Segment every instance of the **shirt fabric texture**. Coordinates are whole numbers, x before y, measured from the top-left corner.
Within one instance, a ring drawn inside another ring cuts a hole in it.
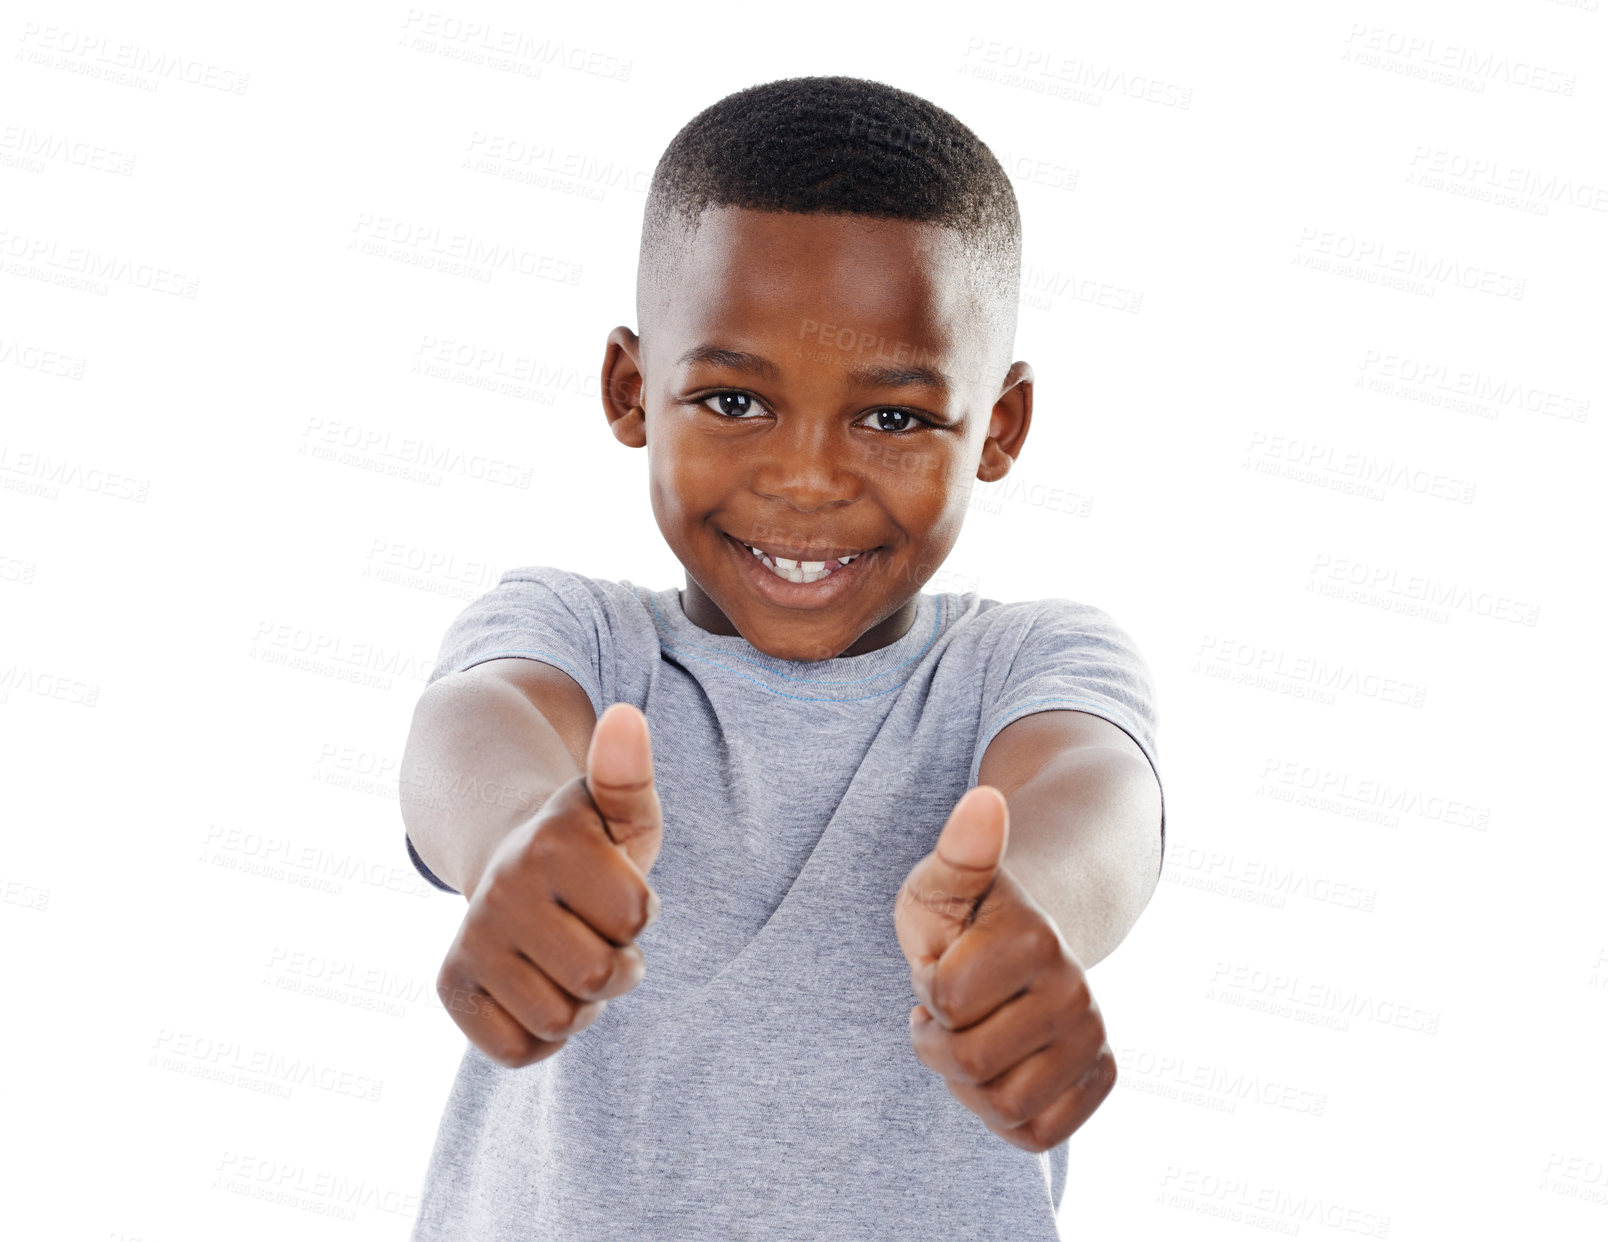
[[[686,618],[677,587],[656,591],[543,565],[513,569],[451,622],[430,680],[510,655],[549,663],[575,678],[599,714],[614,701],[631,702],[647,716],[665,836],[648,881],[662,900],[660,918],[638,938],[647,974],[553,1056],[517,1071],[500,1067],[467,1041],[428,1165],[413,1241],[808,1239],[1057,1239],[1055,1218],[1067,1181],[1067,1143],[1034,1155],[993,1134],[912,1051],[907,1017],[916,1000],[893,924],[894,898],[911,867],[931,850],[956,801],[974,784],[985,747],[1006,724],[1037,711],[1072,708],[1106,718],[1133,737],[1157,771],[1155,689],[1136,646],[1102,609],[1063,598],[1005,604],[970,593],[921,593],[911,629],[881,650],[816,662],[775,659],[736,635],[713,635]],[[409,858],[430,883],[455,893],[429,871],[403,834]]]

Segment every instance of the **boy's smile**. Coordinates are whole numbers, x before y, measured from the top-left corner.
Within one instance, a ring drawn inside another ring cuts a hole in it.
[[[606,412],[617,439],[649,450],[650,498],[661,532],[687,573],[682,609],[692,622],[713,634],[736,634],[776,658],[815,661],[876,650],[900,638],[914,621],[917,594],[944,561],[960,534],[973,480],[1002,478],[1024,442],[1031,416],[1032,372],[1026,363],[1005,364],[1012,341],[978,286],[954,232],[936,225],[861,216],[764,211],[708,208],[670,275],[641,291],[641,337],[620,326],[607,339],[602,385]],[[827,565],[787,570],[792,582],[766,566],[745,544],[774,555]],[[832,558],[859,553],[842,568]]]

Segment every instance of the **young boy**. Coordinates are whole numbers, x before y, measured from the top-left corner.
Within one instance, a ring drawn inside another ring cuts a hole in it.
[[[605,414],[617,440],[646,450],[658,528],[686,570],[685,589],[652,590],[543,565],[514,570],[454,620],[411,726],[402,779],[407,851],[426,878],[469,903],[437,979],[443,1003],[470,1041],[446,1106],[428,1172],[414,1239],[1051,1238],[1067,1175],[1067,1140],[1114,1085],[1114,1059],[1084,972],[1118,945],[1153,893],[1164,843],[1153,687],[1139,652],[1105,612],[1065,598],[1016,603],[922,589],[958,539],[973,479],[999,480],[1023,449],[1032,410],[1032,369],[1013,361],[1021,231],[1012,186],[987,147],[947,111],[873,80],[814,76],[773,82],[727,96],[684,126],[658,163],[647,205],[636,299],[640,333],[614,328],[602,364]]]

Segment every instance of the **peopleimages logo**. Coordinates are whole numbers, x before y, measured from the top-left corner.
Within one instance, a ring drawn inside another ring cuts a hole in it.
[[[1296,1192],[1284,1187],[1260,1184],[1249,1178],[1216,1174],[1208,1171],[1171,1164],[1161,1178],[1161,1200],[1165,1204],[1280,1233],[1295,1234],[1303,1223],[1312,1223],[1364,1237],[1387,1238],[1392,1218],[1364,1210],[1308,1190]]]
[[[23,126],[9,125],[0,130],[0,163],[11,163],[13,158],[32,171],[43,171],[48,160],[73,166],[125,176],[133,174],[137,157],[79,139],[61,136],[53,131],[43,132]]]
[[[1536,627],[1541,607],[1492,591],[1477,591],[1459,583],[1443,581],[1427,574],[1405,574],[1393,567],[1376,565],[1350,558],[1335,557],[1321,553],[1316,556],[1308,589],[1318,588],[1319,593],[1334,594],[1341,585],[1364,589],[1359,602],[1370,602],[1369,591],[1425,605],[1434,610],[1448,610],[1527,627]]]
[[[1427,398],[1433,403],[1495,419],[1502,409],[1518,409],[1568,422],[1583,423],[1588,419],[1591,401],[1578,395],[1547,389],[1476,369],[1449,364],[1443,361],[1371,349],[1366,351],[1354,386],[1420,400]]]
[[[1464,289],[1522,301],[1528,284],[1525,278],[1392,243],[1380,238],[1360,237],[1347,233],[1303,227],[1296,243],[1296,262],[1304,255],[1353,265],[1374,280],[1381,272],[1410,281],[1425,281],[1431,296],[1436,288],[1450,284]],[[1336,267],[1338,273],[1345,274],[1345,268]]]
[[[523,31],[501,28],[492,23],[463,18],[436,10],[410,8],[397,41],[409,47],[496,68],[521,68],[530,76],[539,76],[543,67],[556,66],[608,80],[628,82],[635,62]]]
[[[1441,1013],[1399,1003],[1360,989],[1350,989],[1294,975],[1218,960],[1208,981],[1208,998],[1340,1030],[1348,1029],[1350,1017],[1361,1017],[1375,1023],[1429,1035],[1437,1034]]]
[[[1490,824],[1491,808],[1374,776],[1365,776],[1317,764],[1270,755],[1264,763],[1256,792],[1262,796],[1396,827],[1399,815],[1412,815],[1420,819],[1483,832]]]
[[[199,278],[83,246],[64,246],[54,239],[0,229],[0,256],[8,260],[6,270],[11,274],[73,285],[103,295],[115,284],[193,300],[199,289]]]
[[[970,35],[962,59],[962,72],[1047,94],[1099,105],[1106,97],[1119,96],[1183,110],[1191,107],[1193,88],[1068,55],[1048,48],[1032,47]]]
[[[1480,50],[1461,43],[1353,22],[1341,59],[1372,67],[1388,68],[1427,80],[1460,84],[1448,78],[1448,74],[1468,74],[1469,82],[1483,92],[1485,82],[1499,80],[1509,84],[1564,96],[1573,96],[1577,75],[1539,65],[1532,61]]]
[[[1241,467],[1276,473],[1281,465],[1286,466],[1286,476],[1316,481],[1339,488],[1342,483],[1361,488],[1377,483],[1421,496],[1464,504],[1473,503],[1478,483],[1413,465],[1374,457],[1369,453],[1339,450],[1333,445],[1254,429],[1250,435]],[[1289,473],[1289,467],[1299,468],[1296,474]],[[1375,488],[1383,499],[1384,490]]]
[[[249,75],[212,63],[205,62],[139,45],[56,26],[25,22],[15,59],[154,91],[166,80],[242,95],[247,91]]]
[[[346,247],[373,257],[396,258],[405,263],[487,281],[499,270],[578,286],[583,266],[512,242],[460,232],[444,233],[440,226],[361,211],[352,229],[353,236]]]
[[[1118,1046],[1116,1056],[1119,1071],[1118,1089],[1136,1089],[1233,1113],[1237,1103],[1249,1101],[1317,1118],[1323,1117],[1328,1095],[1265,1077],[1261,1074],[1193,1060],[1188,1055],[1160,1053],[1130,1045]]]
[[[1418,708],[1423,707],[1428,687],[1312,656],[1291,654],[1282,649],[1228,637],[1208,635],[1201,640],[1192,671],[1304,697],[1315,697],[1328,704],[1335,702],[1333,691],[1342,691],[1366,698]]]
[[[366,458],[369,468],[386,470],[388,466],[403,470],[415,467],[414,473],[439,483],[441,477],[428,472],[443,472],[527,491],[533,476],[533,467],[519,466],[480,454],[467,454],[453,446],[438,444],[421,438],[397,436],[389,429],[371,428],[312,415],[303,433],[304,442],[299,453],[344,464],[363,465]]]
[[[1309,872],[1298,866],[1192,846],[1179,846],[1169,850],[1161,878],[1167,881],[1259,900],[1283,909],[1285,896],[1298,896],[1314,902],[1371,913],[1377,898],[1377,890]]]

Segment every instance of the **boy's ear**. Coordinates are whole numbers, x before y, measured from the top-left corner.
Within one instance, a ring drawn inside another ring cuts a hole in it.
[[[1020,453],[1029,429],[1032,414],[1034,377],[1030,365],[1023,360],[1013,363],[1005,379],[1000,395],[993,406],[976,476],[983,482],[993,482],[1005,476]]]
[[[601,375],[600,389],[605,414],[616,438],[630,447],[645,447],[647,441],[644,393],[645,382],[641,364],[641,345],[638,336],[624,325],[611,330],[607,339]]]

